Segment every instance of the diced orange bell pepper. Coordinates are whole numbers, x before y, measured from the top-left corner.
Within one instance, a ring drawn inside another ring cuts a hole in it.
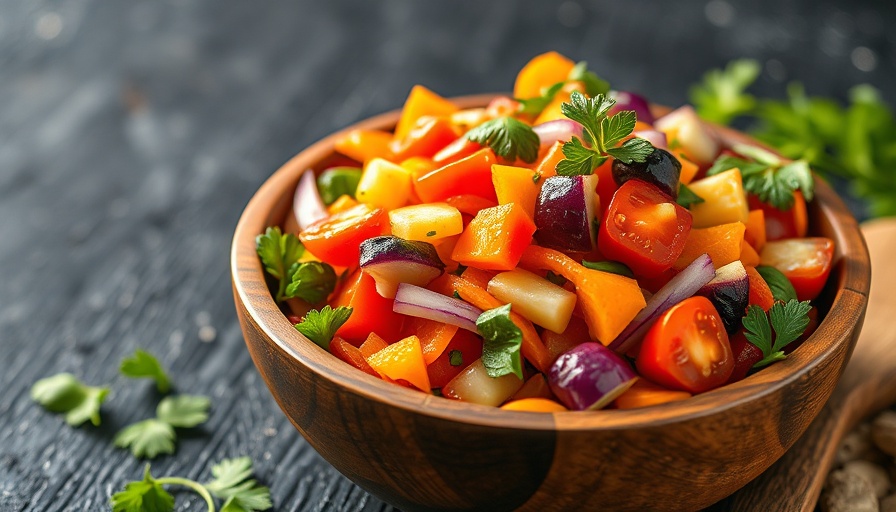
[[[430,117],[422,117],[403,139],[396,139],[392,141],[390,148],[395,156],[395,160],[400,161],[413,157],[432,157],[445,147],[454,141],[458,136],[450,122],[446,118]]]
[[[516,78],[513,94],[515,98],[533,98],[541,95],[541,90],[558,82],[565,81],[575,65],[573,61],[556,52],[552,51],[533,57],[521,70]]]
[[[401,115],[395,130],[394,136],[395,140],[404,140],[422,116],[445,117],[459,110],[453,103],[421,85],[414,85],[403,107]]]
[[[541,398],[550,399],[554,398],[544,373],[536,373],[526,381],[520,389],[512,396],[510,400],[519,400],[527,398]]]
[[[487,289],[488,283],[496,274],[496,272],[492,272],[473,267],[467,267],[461,275],[462,278],[483,289]]]
[[[548,329],[544,329],[541,334],[541,338],[546,348],[551,355],[553,361],[562,354],[580,344],[586,342],[591,341],[588,326],[585,321],[581,318],[573,316],[563,333],[556,333]]]
[[[350,131],[343,137],[336,141],[334,146],[337,151],[361,163],[365,163],[374,158],[379,158],[392,159],[392,154],[390,148],[390,144],[392,140],[392,134],[378,130],[370,130],[356,129]]]
[[[613,159],[609,158],[602,164],[595,169],[594,174],[598,176],[597,191],[599,199],[601,212],[605,212],[608,208],[616,191],[619,187],[616,183],[612,173],[612,167]]]
[[[374,332],[388,341],[394,341],[400,338],[402,326],[405,317],[392,311],[393,300],[382,297],[377,293],[374,278],[358,270],[349,279],[347,284],[340,292],[334,302],[334,307],[347,306],[353,309],[352,313],[348,320],[338,329],[336,334],[342,337],[354,345],[358,346],[365,341],[370,333]]]
[[[559,119],[566,119],[566,117],[562,112],[562,104],[570,101],[571,94],[574,90],[585,94],[585,88],[583,83],[578,81],[566,83],[562,88],[539,114],[532,125],[536,125]]]
[[[747,266],[746,269],[748,280],[749,294],[748,305],[757,305],[767,312],[774,305],[774,297],[767,283],[754,267]]]
[[[534,219],[535,206],[540,190],[540,178],[536,173],[529,169],[519,167],[500,165],[492,165],[492,180],[499,204],[518,203],[529,217]]]
[[[560,141],[556,141],[550,148],[545,155],[539,162],[536,169],[542,179],[548,178],[556,175],[556,165],[565,158],[562,149],[564,142]]]
[[[479,213],[480,210],[497,206],[497,202],[486,199],[479,196],[468,194],[463,195],[453,196],[445,199],[446,203],[458,209],[461,213],[473,216]]]
[[[701,229],[691,229],[681,255],[673,266],[677,270],[682,270],[698,257],[705,253],[709,255],[716,269],[740,258],[741,252],[741,244],[744,239],[745,225],[740,221]]]
[[[568,409],[554,400],[543,398],[526,398],[518,400],[510,401],[500,407],[502,410],[537,412],[547,413],[552,412],[561,412],[568,411]]]
[[[377,352],[388,346],[389,344],[374,332],[371,332],[359,348],[360,351],[365,360]]]
[[[689,183],[696,177],[700,167],[695,163],[685,157],[683,153],[679,153],[675,155],[681,166],[679,182],[686,185]]]
[[[754,267],[759,265],[761,261],[760,256],[752,246],[746,239],[742,240],[740,259],[744,266],[750,266]]]
[[[523,252],[531,243],[536,226],[518,203],[511,203],[481,210],[467,226],[458,240],[451,257],[460,264],[490,270],[512,270],[518,262]]]
[[[496,202],[497,200],[492,180],[491,168],[497,161],[495,156],[491,149],[485,148],[467,157],[434,170],[414,181],[414,187],[418,196],[424,202],[434,202],[443,201],[449,197],[459,195],[472,194]]]
[[[630,409],[643,407],[687,399],[692,396],[689,392],[683,391],[671,390],[660,386],[641,378],[640,378],[626,391],[616,399],[615,403],[618,409]]]
[[[430,383],[420,341],[416,336],[409,336],[380,350],[367,359],[368,364],[379,373],[395,380],[405,380],[415,387],[427,393],[431,392]]]
[[[345,211],[359,204],[355,199],[348,195],[344,194],[338,198],[329,206],[327,208],[328,214],[333,215]]]
[[[746,223],[745,238],[753,247],[757,251],[761,251],[766,242],[766,235],[764,211],[760,209],[754,209],[749,211],[748,219]]]
[[[419,338],[421,345],[425,362],[428,366],[441,355],[458,330],[457,326],[418,317],[411,317],[405,322],[404,331],[407,336],[415,335]]]
[[[462,136],[444,147],[435,154],[432,158],[433,162],[443,166],[467,157],[482,149],[482,145],[467,138]]]
[[[336,336],[330,341],[329,350],[333,355],[358,369],[375,377],[379,377],[379,375],[366,361],[359,349],[338,336]]]

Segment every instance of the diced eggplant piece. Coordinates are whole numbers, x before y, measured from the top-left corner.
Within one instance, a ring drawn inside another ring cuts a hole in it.
[[[596,192],[598,177],[594,175],[580,176],[555,176],[545,179],[538,197],[535,209],[536,239],[542,246],[563,251],[580,252],[590,252],[596,247],[596,235],[592,224],[595,217],[597,197]]]
[[[638,378],[631,366],[613,351],[596,342],[585,342],[560,355],[550,369],[549,380],[551,389],[561,402],[572,410],[593,410],[602,408],[609,404],[628,389]]]
[[[399,283],[407,283],[419,286],[425,286],[441,274],[445,267],[433,245],[426,242],[405,240],[394,236],[381,236],[365,240],[360,247],[360,268],[375,280],[377,292],[384,297],[394,299]]]
[[[740,259],[716,269],[716,276],[696,293],[708,298],[713,304],[721,317],[727,332],[731,335],[741,328],[741,322],[748,304],[749,296],[749,282],[745,268]]]
[[[656,147],[653,152],[648,156],[644,162],[632,162],[627,164],[620,160],[614,160],[612,167],[613,180],[620,186],[630,179],[638,179],[655,185],[662,191],[676,199],[678,194],[681,163],[667,151]]]

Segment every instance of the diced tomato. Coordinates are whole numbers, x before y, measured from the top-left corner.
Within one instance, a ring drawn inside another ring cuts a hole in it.
[[[390,146],[397,162],[412,157],[432,157],[443,148],[455,140],[458,135],[448,119],[435,117],[425,117],[420,119],[403,140],[393,140]]]
[[[365,204],[358,205],[333,215],[313,224],[300,233],[299,237],[308,251],[322,261],[335,266],[350,267],[358,264],[361,243],[368,239],[384,234],[389,226],[388,219],[385,210]]]
[[[334,301],[334,307],[343,306],[351,307],[353,311],[348,320],[337,330],[337,334],[357,347],[366,340],[372,331],[391,343],[401,338],[402,325],[405,317],[392,311],[393,300],[382,297],[376,290],[375,281],[367,274],[357,270],[351,277]]]
[[[773,266],[783,273],[793,285],[799,300],[812,300],[818,296],[825,284],[830,273],[834,249],[833,241],[827,238],[818,237],[781,240],[767,243],[763,249],[761,255],[762,264]]]
[[[338,336],[335,336],[330,343],[329,350],[333,355],[358,369],[375,377],[379,378],[379,374],[368,364],[359,349]]]
[[[482,340],[475,334],[465,329],[459,329],[440,356],[426,367],[432,388],[441,388],[468,366],[480,358],[482,353]],[[454,359],[456,364],[452,364],[452,352]]]
[[[792,238],[806,237],[808,226],[808,219],[806,202],[801,192],[797,191],[794,195],[794,204],[790,210],[784,211],[762,202],[756,195],[748,194],[748,202],[751,210],[759,209],[763,210],[767,240],[771,241]]]
[[[655,277],[672,267],[683,251],[691,226],[691,214],[654,185],[634,179],[626,182],[615,192],[599,230],[598,243],[600,250],[607,258],[625,263],[637,276]]]
[[[761,350],[746,339],[742,329],[731,335],[729,339],[734,361],[734,368],[726,383],[731,383],[736,382],[745,378],[754,365],[764,358]]]
[[[419,198],[424,202],[434,202],[443,201],[449,197],[458,195],[469,194],[475,195],[497,203],[496,195],[492,181],[492,165],[498,162],[491,149],[485,148],[467,157],[438,168],[414,181],[414,188]]]
[[[648,332],[641,346],[636,362],[637,369],[644,377],[666,387],[696,393],[704,392],[722,385],[729,379],[734,367],[734,359],[726,330],[716,309],[706,297],[694,296],[675,305],[659,318]]]
[[[756,305],[762,308],[766,313],[773,306],[774,302],[773,295],[770,288],[766,282],[754,267],[745,266],[747,272],[749,292],[748,305]]]

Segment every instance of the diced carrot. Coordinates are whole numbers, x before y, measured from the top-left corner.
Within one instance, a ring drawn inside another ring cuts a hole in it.
[[[475,268],[477,267],[467,267],[461,275],[462,278],[483,289],[487,290],[488,283],[497,273]]]
[[[348,195],[344,194],[338,198],[329,206],[327,208],[328,213],[331,215],[345,211],[359,204],[355,199]]]
[[[565,81],[576,63],[556,52],[552,51],[534,57],[524,66],[516,77],[513,94],[515,98],[530,98],[540,96],[542,88],[550,86],[558,82]]]
[[[500,407],[501,409],[515,411],[540,412],[544,413],[569,411],[567,408],[555,401],[544,398],[525,398],[518,400],[510,401]]]
[[[471,155],[483,148],[480,144],[465,137],[461,137],[447,145],[435,154],[432,158],[433,161],[441,166],[454,162]]]
[[[417,388],[428,393],[431,391],[429,379],[420,341],[416,336],[409,336],[380,350],[367,359],[368,364],[376,371],[394,380],[405,380]]]
[[[447,116],[459,110],[453,103],[421,85],[415,85],[410,92],[402,110],[401,116],[397,124],[394,135],[395,140],[403,140],[422,116],[429,116],[440,117]]]
[[[599,207],[601,212],[605,212],[609,207],[611,201],[616,191],[619,187],[614,180],[612,173],[612,167],[613,159],[609,158],[595,170],[594,174],[598,176],[598,181],[596,190],[599,198]]]
[[[349,279],[347,285],[342,289],[333,302],[335,306],[347,306],[352,308],[352,313],[348,320],[337,330],[337,334],[356,346],[361,344],[367,337],[370,332],[375,332],[388,341],[396,341],[400,336],[402,324],[405,317],[392,311],[393,300],[382,297],[376,292],[375,282],[372,277],[358,269]]]
[[[679,178],[680,183],[687,185],[689,183],[695,178],[699,170],[699,166],[695,163],[685,157],[683,153],[679,153],[674,156],[676,156],[681,165],[680,177]]]
[[[501,165],[492,165],[492,180],[499,204],[518,203],[530,218],[534,219],[535,206],[540,189],[540,180],[535,172],[527,168]]]
[[[329,350],[333,355],[358,369],[378,378],[379,375],[366,361],[359,349],[338,336],[336,336],[330,341]]]
[[[480,210],[497,206],[496,202],[474,195],[467,194],[463,195],[452,196],[445,199],[446,203],[456,208],[461,212],[473,216],[479,213]]]
[[[515,267],[524,250],[531,242],[536,229],[534,222],[516,202],[481,210],[467,226],[461,235],[452,254],[452,259],[461,264],[489,270],[511,270]]]
[[[543,373],[534,373],[523,385],[509,400],[519,400],[527,398],[540,398],[551,399],[555,398]]]
[[[581,343],[591,341],[587,323],[580,317],[573,316],[564,332],[559,334],[547,329],[543,330],[541,334],[541,338],[553,361],[562,354]]]
[[[392,154],[390,148],[390,144],[392,140],[392,134],[388,132],[377,130],[370,130],[356,129],[348,132],[341,138],[335,142],[334,146],[337,151],[361,163],[364,163],[374,158],[381,158],[392,159]]]
[[[542,179],[548,178],[556,175],[556,165],[565,158],[562,149],[564,142],[560,141],[556,141],[550,148],[543,158],[539,162],[536,168],[536,170]]]
[[[457,138],[458,134],[448,119],[437,117],[424,117],[419,119],[415,125],[403,139],[396,139],[392,141],[390,148],[398,161],[413,157],[432,157]]]
[[[774,305],[774,298],[769,286],[755,268],[749,266],[745,268],[747,273],[749,290],[749,295],[748,304],[760,306],[766,313]]]
[[[458,330],[457,326],[418,317],[413,317],[405,322],[404,330],[406,335],[415,335],[419,338],[421,345],[425,362],[429,365],[442,354],[445,349]]]
[[[480,309],[485,310],[493,309],[504,305],[484,289],[473,284],[460,277],[449,274],[444,274],[428,285],[430,289],[449,296],[456,292],[464,300]],[[523,337],[521,349],[522,355],[528,360],[541,372],[547,372],[551,362],[551,358],[541,341],[532,323],[511,310],[510,317],[514,324],[521,330]]]
[[[371,332],[359,348],[360,351],[365,360],[377,352],[388,346],[389,344],[374,332]]]
[[[673,266],[677,270],[683,269],[701,255],[705,253],[709,255],[716,269],[740,258],[741,252],[741,244],[744,238],[745,226],[741,221],[711,227],[691,230],[681,255]]]
[[[685,391],[681,391],[671,390],[660,386],[641,378],[640,378],[626,391],[616,399],[615,403],[618,409],[630,409],[643,407],[687,399],[693,395]]]
[[[760,264],[761,260],[759,255],[749,242],[744,239],[741,246],[741,253],[739,258],[744,266],[750,266],[754,267]]]
[[[749,210],[748,219],[745,228],[745,238],[753,247],[757,251],[761,251],[766,242],[765,216],[763,210],[759,209]]]
[[[475,195],[496,202],[496,196],[492,180],[491,166],[498,161],[491,149],[485,148],[467,157],[434,170],[414,180],[414,188],[419,198],[424,202],[434,202],[443,201],[452,196],[467,194]]]
[[[530,271],[547,270],[560,274],[575,284],[579,303],[588,325],[591,337],[607,345],[614,340],[647,303],[636,280],[610,273],[587,269],[561,252],[537,246],[529,246],[524,252],[518,265]]]

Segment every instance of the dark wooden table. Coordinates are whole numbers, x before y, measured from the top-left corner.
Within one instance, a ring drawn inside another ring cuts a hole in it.
[[[788,80],[803,80],[811,93],[842,97],[853,83],[872,82],[892,104],[896,98],[896,41],[892,3],[755,0],[749,8],[724,1],[679,2],[635,0],[628,2],[475,1],[413,2],[226,0],[87,0],[6,2],[0,2],[0,369],[0,510],[104,510],[111,494],[141,474],[143,463],[110,443],[122,426],[151,416],[159,398],[148,382],[127,381],[116,374],[120,359],[140,346],[158,355],[172,373],[179,391],[212,396],[213,406],[208,424],[181,439],[176,455],[153,460],[154,472],[206,479],[212,461],[244,454],[253,457],[257,477],[271,487],[276,510],[384,510],[390,508],[341,476],[310,448],[282,415],[252,365],[234,315],[228,271],[229,240],[243,205],[267,176],[291,155],[324,135],[361,118],[400,106],[409,88],[418,81],[448,96],[510,89],[514,74],[530,56],[552,48],[585,61],[620,89],[639,90],[661,104],[685,103],[687,87],[705,70],[742,55],[760,59],[765,67],[756,92],[780,97]],[[36,379],[65,370],[93,384],[110,384],[114,391],[104,407],[102,427],[71,428],[30,401],[27,392]],[[203,508],[194,494],[178,494],[178,510]]]

